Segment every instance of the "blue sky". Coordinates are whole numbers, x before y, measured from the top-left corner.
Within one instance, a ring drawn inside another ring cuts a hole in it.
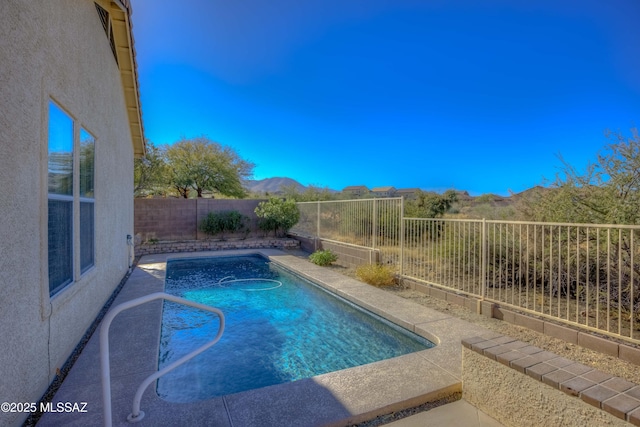
[[[640,126],[640,0],[519,1],[515,0],[225,0],[132,0],[134,32],[146,137],[157,145],[203,135],[235,149],[242,157],[255,163],[255,179],[288,176],[304,184],[339,189],[349,185],[412,187],[441,191],[452,187],[473,194],[519,192],[554,177],[562,165],[557,155],[581,169],[608,143],[603,132],[608,129],[629,134],[629,128]]]

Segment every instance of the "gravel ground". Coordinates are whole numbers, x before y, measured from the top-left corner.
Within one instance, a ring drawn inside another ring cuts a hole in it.
[[[378,427],[423,412],[436,408],[440,406],[460,400],[462,398],[461,393],[455,393],[451,395],[439,400],[423,404],[419,406],[392,413],[379,416],[372,420],[365,422],[353,425],[353,427]]]
[[[598,352],[518,326],[499,320],[477,314],[466,308],[440,299],[427,296],[422,293],[399,286],[381,288],[388,292],[435,310],[446,313],[504,335],[507,335],[574,361],[587,365],[612,375],[620,377],[640,385],[640,366],[621,360],[615,357]],[[330,267],[357,280],[354,269],[337,266]]]
[[[611,356],[607,355],[536,332],[529,329],[477,314],[466,308],[437,298],[433,298],[419,292],[399,286],[380,288],[393,294],[413,301],[424,306],[459,318],[478,325],[501,334],[510,336],[519,340],[544,349],[569,359],[592,367],[635,383],[640,385],[640,367]],[[356,425],[356,427],[376,427],[452,402],[461,398],[460,393],[439,401],[432,402],[416,407],[382,416],[370,421]],[[353,270],[340,268],[340,272],[357,279]]]
[[[479,315],[464,307],[449,303],[443,300],[426,296],[419,292],[397,287],[385,289],[389,292],[435,310],[449,314],[469,322],[474,323],[501,334],[507,335],[522,341],[541,348],[574,361],[590,366],[607,373],[623,378],[640,385],[640,367],[612,356],[607,355],[539,333],[523,327],[518,326],[499,320]]]

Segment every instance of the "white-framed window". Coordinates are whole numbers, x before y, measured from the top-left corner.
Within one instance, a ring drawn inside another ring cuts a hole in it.
[[[49,294],[53,295],[74,281],[74,266],[79,264],[80,274],[86,272],[95,262],[94,190],[95,138],[82,127],[76,133],[76,124],[69,114],[50,99],[48,108],[49,116],[48,149],[48,252]],[[79,240],[79,250],[74,252],[74,244]]]
[[[95,138],[83,128],[80,129],[79,160],[79,203],[80,235],[80,264],[81,274],[94,265],[94,255],[95,251],[94,238],[94,178]]]

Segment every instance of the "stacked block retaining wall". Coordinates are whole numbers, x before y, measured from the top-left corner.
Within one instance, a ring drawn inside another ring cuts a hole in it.
[[[379,262],[379,251],[370,248],[344,245],[342,245],[331,242],[319,240],[319,249],[329,250],[338,255],[338,259],[335,264],[353,268],[363,264],[374,264]]]
[[[307,252],[312,253],[318,250],[330,250],[339,256],[335,264],[350,268],[354,268],[363,264],[374,264],[380,262],[380,254],[379,250],[362,246],[341,244],[334,242],[324,240],[320,238],[290,234],[291,237],[297,239],[300,243],[301,249]]]
[[[298,241],[294,239],[274,238],[267,238],[263,239],[254,239],[221,241],[203,240],[181,241],[168,241],[149,244],[150,243],[136,245],[135,250],[135,255],[140,256],[163,253],[170,253],[191,252],[240,249],[261,249],[274,248],[288,250],[299,249],[300,246]]]

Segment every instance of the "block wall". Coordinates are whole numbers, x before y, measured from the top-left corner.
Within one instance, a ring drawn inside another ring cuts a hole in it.
[[[166,241],[211,239],[211,237],[198,230],[199,223],[212,211],[224,211],[235,210],[248,217],[249,236],[261,236],[265,234],[258,230],[256,217],[254,210],[262,200],[210,199],[192,199],[165,198],[161,199],[134,199],[134,234],[143,242],[153,240]],[[247,237],[243,236],[229,236],[231,237]]]

